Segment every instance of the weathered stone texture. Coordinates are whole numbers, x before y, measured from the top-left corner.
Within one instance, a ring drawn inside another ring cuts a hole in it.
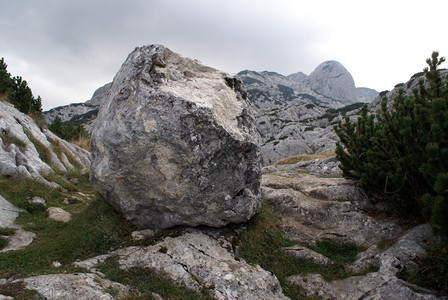
[[[154,45],[135,49],[129,56],[114,79],[108,96],[102,104],[96,121],[91,140],[92,156],[92,181],[96,189],[131,222],[143,228],[165,228],[177,225],[198,225],[219,226],[246,221],[255,214],[259,207],[259,199],[261,174],[260,165],[259,138],[241,82],[237,78],[181,56],[160,45]]]

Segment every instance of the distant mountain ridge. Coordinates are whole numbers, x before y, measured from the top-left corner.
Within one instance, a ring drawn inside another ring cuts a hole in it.
[[[254,107],[257,128],[261,136],[263,163],[277,160],[291,155],[329,151],[333,151],[336,137],[332,130],[331,125],[339,118],[347,114],[356,113],[360,106],[358,102],[369,102],[379,95],[377,91],[366,88],[356,88],[351,74],[339,63],[335,61],[328,61],[321,64],[308,76],[301,72],[291,74],[287,76],[271,71],[260,72],[245,70],[237,73],[243,82],[249,98]],[[89,101],[58,107],[43,113],[44,117],[48,123],[52,123],[55,117],[59,116],[64,122],[83,123],[87,130],[92,130],[93,122],[98,114],[99,106],[110,90],[111,82],[97,89]]]

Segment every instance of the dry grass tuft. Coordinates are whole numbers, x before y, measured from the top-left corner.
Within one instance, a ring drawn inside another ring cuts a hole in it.
[[[294,164],[301,161],[305,161],[317,159],[322,158],[327,158],[336,154],[333,152],[322,152],[324,153],[312,154],[302,154],[288,157],[275,162],[271,165],[279,165]]]

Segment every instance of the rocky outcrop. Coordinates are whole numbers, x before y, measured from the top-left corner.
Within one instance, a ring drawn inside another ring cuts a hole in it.
[[[354,243],[365,247],[365,251],[358,254],[355,261],[344,266],[345,270],[355,273],[364,271],[373,265],[379,270],[362,275],[357,275],[338,280],[328,281],[320,274],[300,274],[289,276],[287,280],[292,284],[299,285],[307,296],[317,296],[323,299],[439,299],[434,292],[406,282],[397,277],[398,273],[405,269],[410,270],[416,267],[418,261],[426,256],[425,246],[433,245],[435,240],[428,224],[419,225],[404,232],[393,220],[376,219],[366,214],[364,210],[373,208],[365,194],[350,181],[342,178],[323,178],[303,173],[307,165],[300,166],[296,164],[294,168],[281,168],[267,167],[263,179],[263,198],[269,202],[280,218],[280,223],[287,236],[299,244],[284,249],[286,253],[299,257],[310,259],[319,264],[328,265],[333,264],[332,260],[302,245],[312,245],[317,241],[325,238]],[[392,245],[385,249],[379,249],[379,241],[390,241]],[[317,166],[321,163],[309,162],[308,166]]]
[[[33,178],[51,185],[42,175],[54,172],[54,169],[64,172],[77,166],[83,168],[86,172],[90,166],[90,156],[89,152],[58,137],[49,130],[39,127],[32,118],[18,111],[12,104],[0,101],[0,174],[10,176],[21,179],[26,178]]]
[[[112,83],[108,83],[103,86],[97,89],[94,93],[91,99],[83,103],[76,103],[57,107],[43,113],[43,117],[48,124],[52,123],[56,117],[60,117],[63,122],[71,122],[77,124],[82,124],[90,132],[93,128],[93,122],[97,116],[100,105],[106,97]]]
[[[305,84],[309,86],[314,91],[319,94],[324,95],[337,101],[348,104],[354,102],[358,102],[355,84],[353,78],[343,65],[336,61],[326,61],[319,65],[307,78],[303,80]]]
[[[246,87],[250,101],[257,107],[256,114],[257,126],[261,136],[263,165],[290,156],[300,154],[308,154],[334,151],[337,138],[332,128],[336,121],[347,115],[356,114],[363,104],[359,102],[355,103],[351,101],[369,101],[377,95],[376,91],[365,88],[356,88],[352,77],[343,66],[336,62],[330,62],[321,65],[309,77],[301,73],[292,74],[288,77],[272,72],[266,72],[243,71],[239,73]],[[347,100],[350,94],[351,100]]]
[[[428,225],[421,225],[411,229],[405,234],[392,246],[383,252],[376,250],[377,255],[370,255],[369,262],[378,266],[380,270],[360,276],[353,276],[345,279],[328,282],[319,274],[295,275],[288,278],[289,282],[299,285],[303,287],[307,295],[317,295],[324,299],[391,299],[440,299],[431,291],[406,282],[396,277],[398,272],[406,268],[411,268],[415,267],[415,260],[425,257],[426,253],[421,245],[431,243],[427,238],[432,236]],[[365,252],[371,252],[370,248]],[[355,265],[360,263],[358,260]]]
[[[261,173],[258,135],[246,96],[239,79],[181,56],[160,45],[154,45],[137,48],[131,53],[115,77],[107,99],[102,103],[91,138],[92,158],[91,178],[94,186],[107,200],[130,221],[140,227],[166,228],[177,225],[198,225],[219,226],[246,221],[254,215],[260,206],[259,198]]]
[[[168,237],[153,246],[143,247],[130,247],[117,250],[105,255],[92,258],[88,260],[76,263],[77,266],[93,270],[99,263],[104,262],[109,256],[117,256],[121,269],[128,269],[134,267],[148,268],[159,274],[167,276],[176,283],[197,291],[207,289],[212,297],[219,299],[289,299],[283,295],[279,282],[276,277],[258,266],[252,266],[243,261],[236,260],[229,240],[218,233],[205,234],[199,230],[189,230],[180,236],[172,238]]]

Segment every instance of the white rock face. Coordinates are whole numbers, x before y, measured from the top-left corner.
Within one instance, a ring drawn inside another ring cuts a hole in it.
[[[92,135],[92,167],[91,177],[94,187],[119,211],[131,222],[142,228],[163,228],[179,225],[199,225],[218,226],[246,221],[254,215],[260,206],[259,197],[261,180],[259,138],[246,96],[238,79],[175,53],[160,45],[154,45],[134,49],[115,77],[109,92],[109,96],[101,106]]]
[[[73,167],[72,163],[67,159],[67,155],[73,158],[76,163],[86,170],[90,167],[90,156],[89,152],[58,137],[50,131],[46,129],[41,129],[32,118],[18,111],[12,104],[0,101],[0,174],[10,176],[21,179],[26,178],[34,178],[47,184],[51,184],[43,178],[42,174],[50,173],[54,172],[52,166],[64,172]],[[49,163],[43,161],[40,157],[36,147],[30,139],[29,135],[49,150]],[[18,145],[14,141],[10,143],[5,141],[12,139],[21,141],[24,146]],[[55,145],[62,149],[62,153],[59,156],[54,150]]]

